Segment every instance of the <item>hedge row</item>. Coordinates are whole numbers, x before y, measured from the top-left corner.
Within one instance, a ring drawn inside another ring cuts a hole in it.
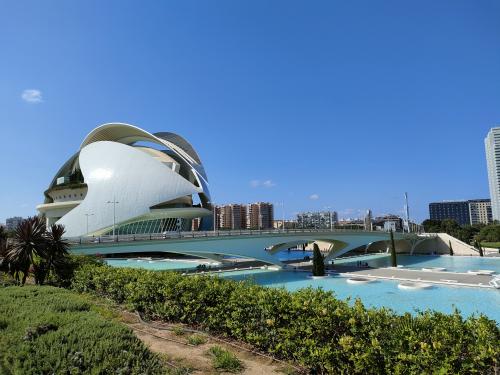
[[[37,374],[165,374],[167,370],[156,355],[152,354],[145,346],[128,328],[104,318],[97,312],[95,307],[82,296],[66,290],[47,286],[29,286],[0,287],[0,374],[24,375]]]
[[[332,292],[310,288],[290,293],[283,289],[267,288],[247,282],[238,282],[211,276],[183,276],[174,272],[162,272],[91,265],[86,265],[75,272],[72,286],[75,290],[104,296],[135,309],[152,318],[198,326],[209,331],[238,339],[281,358],[294,361],[318,373],[353,374],[421,374],[425,373],[482,374],[494,373],[499,366],[500,344],[500,332],[495,322],[483,316],[464,318],[457,312],[451,315],[427,311],[413,317],[409,314],[401,316],[388,309],[369,309],[357,300],[353,306],[334,297]]]

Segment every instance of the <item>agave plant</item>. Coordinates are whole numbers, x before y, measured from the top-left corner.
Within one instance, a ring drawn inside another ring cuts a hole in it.
[[[42,257],[47,247],[46,233],[46,226],[42,218],[34,216],[22,221],[15,230],[12,246],[7,250],[6,259],[10,266],[10,269],[18,283],[22,274],[21,284],[24,285],[30,270],[30,266],[34,264],[37,257]]]

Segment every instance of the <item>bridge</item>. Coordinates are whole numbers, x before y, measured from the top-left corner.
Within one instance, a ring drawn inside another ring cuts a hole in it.
[[[302,229],[284,230],[248,230],[171,232],[164,234],[149,234],[70,238],[71,252],[75,254],[85,254],[89,255],[102,254],[120,254],[162,252],[174,253],[211,259],[219,261],[225,256],[235,256],[254,259],[274,265],[283,266],[276,255],[281,250],[318,241],[329,243],[329,248],[325,260],[329,261],[350,251],[364,246],[366,250],[376,247],[380,250],[386,250],[389,245],[389,233],[377,231],[351,230],[343,229],[323,230]],[[420,236],[416,234],[395,232],[394,236],[398,252],[412,252],[424,242],[434,240],[432,236]]]

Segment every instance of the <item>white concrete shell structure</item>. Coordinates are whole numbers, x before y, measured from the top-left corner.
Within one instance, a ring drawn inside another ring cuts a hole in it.
[[[200,229],[207,230],[212,229],[212,215],[207,176],[199,157],[190,144],[180,136],[166,132],[152,134],[132,125],[117,123],[110,123],[98,127],[88,134],[82,143],[79,151],[68,160],[60,169],[45,192],[45,202],[37,207],[38,211],[46,216],[48,224],[56,223],[65,225],[67,237],[110,234],[114,231],[118,234],[159,233],[180,229],[190,229],[192,218],[201,218]]]

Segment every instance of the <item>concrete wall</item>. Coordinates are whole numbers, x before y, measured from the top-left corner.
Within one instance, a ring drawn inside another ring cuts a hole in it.
[[[428,234],[429,238],[421,241],[415,247],[413,253],[416,254],[427,254],[433,252],[437,254],[449,254],[449,243],[450,241],[455,255],[471,256],[472,255],[476,256],[479,255],[478,251],[472,246],[463,242],[452,236],[445,233],[438,233],[434,234]]]

